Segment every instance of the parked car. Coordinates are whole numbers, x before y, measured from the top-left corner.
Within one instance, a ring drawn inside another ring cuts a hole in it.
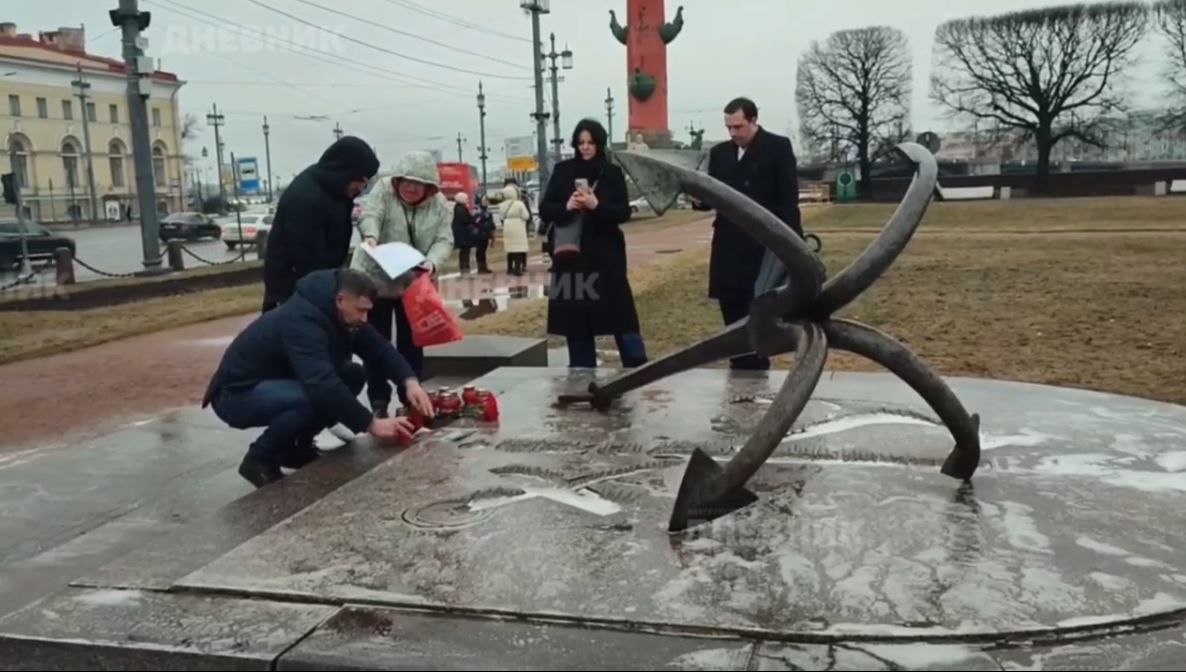
[[[647,213],[653,213],[653,209],[649,202],[645,197],[638,197],[630,202],[630,205],[632,214]]]
[[[56,249],[63,247],[69,248],[73,254],[76,249],[76,242],[71,238],[51,231],[38,222],[27,220],[24,223],[30,263],[45,260],[53,257]],[[0,219],[0,272],[11,270],[21,265],[23,257],[20,223],[14,218],[9,219]]]
[[[160,237],[162,241],[178,239],[183,240],[196,240],[204,238],[213,238],[217,240],[222,235],[222,228],[208,215],[196,212],[181,212],[171,214],[162,219],[160,223]]]
[[[239,244],[252,245],[257,244],[259,233],[264,232],[269,232],[275,215],[256,212],[233,215],[223,218],[219,222],[221,229],[221,238],[229,250],[235,249]]]

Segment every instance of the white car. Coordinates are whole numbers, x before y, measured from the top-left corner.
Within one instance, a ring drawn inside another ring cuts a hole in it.
[[[639,197],[630,202],[631,212],[636,214],[639,213],[653,212],[653,209],[649,202],[645,197]]]
[[[256,212],[246,212],[220,218],[219,222],[222,232],[221,238],[225,243],[228,249],[233,250],[240,244],[251,245],[256,243],[261,232],[269,232],[275,215]]]

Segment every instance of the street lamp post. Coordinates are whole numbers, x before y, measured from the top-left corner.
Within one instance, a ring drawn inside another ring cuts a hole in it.
[[[269,204],[273,201],[272,178],[272,172],[270,156],[270,138],[269,140],[270,128],[266,116],[264,116],[263,130],[265,141],[266,164],[267,170],[267,196]]]
[[[561,66],[565,70],[571,70],[573,66],[573,53],[566,47],[563,52],[557,53],[555,45],[555,36],[553,32],[550,36],[551,52],[547,55],[551,62],[552,103],[553,107],[552,115],[553,121],[553,142],[555,146],[554,159],[557,162],[561,161],[563,142],[560,129],[558,89],[559,77],[558,73],[557,58],[561,58]]]
[[[539,188],[542,193],[546,186],[550,172],[547,162],[547,133],[546,122],[548,115],[544,110],[543,95],[543,72],[540,15],[550,13],[550,0],[520,0],[520,6],[532,15],[532,23],[533,67],[535,83],[535,111],[532,116],[537,123],[537,155]]]
[[[484,192],[486,188],[487,178],[487,161],[488,157],[487,152],[485,132],[485,96],[481,82],[479,82],[479,91],[477,97],[477,102],[479,110],[480,130],[480,153],[479,158],[481,163],[482,191]]]
[[[609,138],[609,144],[612,149],[614,136],[613,131],[613,111],[614,99],[612,95],[612,89],[607,86],[607,96],[605,100],[607,115],[607,120],[608,124],[607,131]]]

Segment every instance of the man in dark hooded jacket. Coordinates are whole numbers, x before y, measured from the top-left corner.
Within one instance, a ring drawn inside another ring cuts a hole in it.
[[[202,406],[212,406],[216,415],[234,429],[268,427],[250,447],[238,473],[258,488],[283,477],[280,467],[299,468],[319,457],[312,439],[323,430],[340,422],[355,433],[368,432],[381,439],[391,439],[413,432],[408,418],[373,419],[371,411],[357,400],[369,371],[384,371],[387,379],[401,388],[410,404],[428,417],[433,417],[433,406],[407,361],[367,321],[378,291],[374,281],[361,272],[346,269],[316,270],[297,282],[294,295],[277,308],[262,314],[233,340],[208,386]],[[367,370],[351,360],[355,353],[367,364]]]
[[[275,307],[292,295],[297,281],[313,271],[343,267],[348,254],[353,230],[352,215],[354,198],[366,190],[369,180],[377,174],[380,163],[375,153],[367,143],[357,137],[346,136],[337,140],[323,153],[318,162],[308,167],[290,183],[279,200],[267,244],[264,268],[265,295],[263,305],[265,312]]]

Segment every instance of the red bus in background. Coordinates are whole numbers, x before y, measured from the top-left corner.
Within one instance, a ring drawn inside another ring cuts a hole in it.
[[[469,208],[473,209],[476,199],[476,195],[479,190],[479,179],[476,167],[467,163],[450,162],[437,164],[441,183],[441,192],[451,201],[458,192],[465,192],[469,198]]]

